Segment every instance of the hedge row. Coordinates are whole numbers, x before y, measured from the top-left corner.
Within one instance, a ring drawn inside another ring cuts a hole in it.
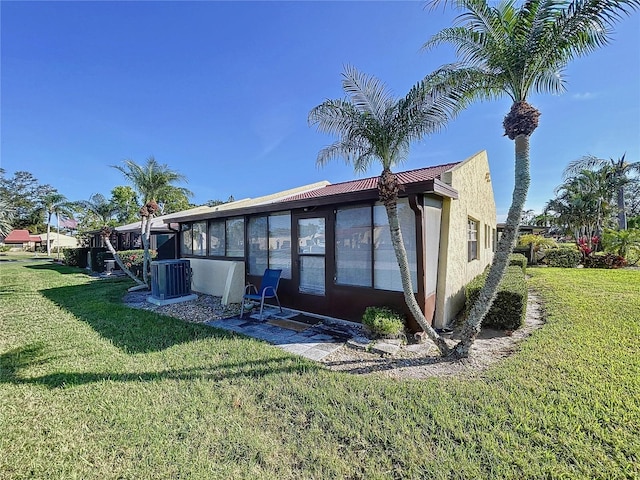
[[[521,265],[510,265],[507,269],[498,289],[496,298],[491,308],[482,322],[482,326],[508,330],[516,330],[524,324],[526,313],[526,307],[528,294],[525,276]],[[486,280],[487,271],[474,279],[466,286],[466,315],[468,315],[471,308]]]
[[[545,261],[549,267],[575,268],[582,262],[582,256],[575,246],[563,246],[556,248],[545,249]]]

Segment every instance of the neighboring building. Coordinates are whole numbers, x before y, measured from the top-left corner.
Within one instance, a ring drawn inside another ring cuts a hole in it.
[[[76,238],[72,236],[70,236],[55,232],[50,232],[49,236],[50,248],[51,250],[55,250],[59,246],[62,248],[75,248],[78,246],[78,242]],[[47,236],[46,233],[38,235],[38,236],[42,245],[46,251]]]
[[[366,306],[390,306],[408,313],[404,300],[397,262],[390,238],[385,207],[378,201],[377,176],[333,185],[323,182],[268,196],[172,214],[163,221],[180,224],[179,257],[190,259],[194,291],[223,297],[223,303],[240,302],[246,281],[259,285],[265,267],[283,269],[279,295],[283,305],[300,310],[359,322]],[[464,161],[397,173],[402,188],[398,208],[402,232],[409,259],[416,297],[427,318],[437,327],[445,327],[464,306],[464,286],[491,262],[496,243],[496,211],[486,152],[481,152]],[[417,324],[410,318],[410,325],[417,329]]]
[[[4,240],[4,244],[13,248],[23,250],[28,250],[33,251],[41,245],[41,240],[39,235],[31,235],[28,230],[12,230],[9,234]]]

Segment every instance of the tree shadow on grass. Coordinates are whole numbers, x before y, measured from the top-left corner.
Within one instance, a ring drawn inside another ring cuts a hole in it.
[[[154,382],[167,379],[174,380],[206,380],[214,382],[241,377],[254,378],[283,373],[303,373],[320,370],[320,366],[308,361],[291,356],[284,356],[275,358],[250,360],[238,362],[220,362],[212,365],[144,372],[58,372],[32,377],[23,374],[23,370],[30,367],[50,363],[44,344],[36,343],[14,349],[0,355],[0,383],[8,383],[20,385],[42,385],[51,389],[60,388],[68,388],[98,382]]]
[[[51,261],[46,262],[48,263],[35,264],[33,265],[25,265],[24,268],[36,270],[52,270],[57,272],[61,274],[70,274],[87,273],[87,270],[77,267],[73,267],[65,265],[61,265]]]
[[[103,337],[128,354],[143,353],[158,351],[180,344],[208,338],[232,338],[235,334],[200,324],[189,323],[146,310],[135,309],[122,304],[121,300],[126,289],[131,284],[126,280],[118,279],[71,286],[65,286],[42,290],[42,295],[90,326]]]

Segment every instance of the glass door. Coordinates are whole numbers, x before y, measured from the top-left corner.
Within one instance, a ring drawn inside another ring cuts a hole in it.
[[[325,272],[326,266],[325,249],[326,221],[324,217],[315,217],[311,218],[299,218],[297,227],[298,235],[297,244],[298,242],[298,289],[299,293],[324,296],[326,291],[325,284]]]

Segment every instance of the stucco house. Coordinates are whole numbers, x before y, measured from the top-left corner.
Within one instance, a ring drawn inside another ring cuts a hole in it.
[[[4,239],[3,243],[13,249],[20,250],[27,250],[34,251],[41,243],[41,239],[39,235],[32,235],[27,229],[14,229]]]
[[[278,296],[285,307],[359,322],[366,306],[390,306],[409,314],[404,301],[398,267],[390,238],[385,208],[378,200],[377,176],[335,184],[320,182],[268,196],[172,214],[163,221],[180,224],[179,257],[189,259],[193,273],[193,290],[222,297],[224,303],[240,302],[246,281],[259,285],[265,267],[283,269]],[[402,188],[398,208],[403,236],[409,259],[416,297],[427,318],[437,329],[446,326],[464,306],[464,286],[491,262],[496,244],[496,212],[487,154],[483,151],[463,161],[397,173]],[[410,326],[417,329],[417,323],[409,316]]]

